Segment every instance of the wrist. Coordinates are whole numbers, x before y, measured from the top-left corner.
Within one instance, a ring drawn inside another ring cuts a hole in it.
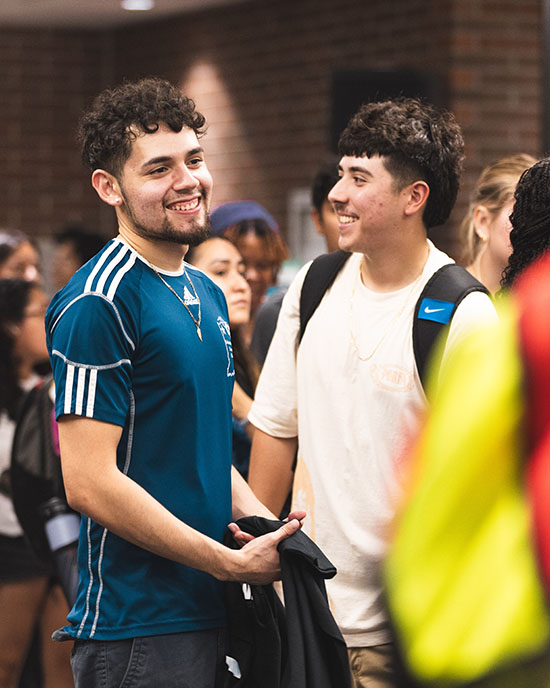
[[[223,581],[239,581],[239,577],[242,573],[242,565],[239,564],[242,557],[240,550],[235,550],[220,544],[216,551],[213,563],[213,569],[210,573],[218,580]]]

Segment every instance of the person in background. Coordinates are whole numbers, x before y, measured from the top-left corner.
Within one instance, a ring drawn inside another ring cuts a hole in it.
[[[0,279],[0,531],[0,685],[4,688],[16,688],[36,625],[40,627],[43,688],[67,688],[73,685],[70,667],[68,648],[56,645],[51,640],[51,633],[64,621],[68,608],[59,585],[52,585],[49,572],[43,564],[36,559],[25,540],[11,500],[9,472],[11,449],[19,408],[25,393],[37,384],[41,378],[34,372],[35,365],[48,359],[43,321],[48,298],[38,285],[22,279]]]
[[[186,261],[204,271],[224,293],[227,303],[235,372],[235,381],[232,398],[233,416],[233,464],[246,480],[248,476],[252,428],[248,422],[248,413],[251,407],[259,371],[258,363],[244,345],[242,337],[242,328],[248,324],[250,317],[251,291],[245,276],[245,267],[243,259],[234,245],[225,237],[213,237],[188,250]]]
[[[509,217],[512,210],[514,191],[521,174],[536,162],[535,158],[526,154],[518,154],[503,158],[485,168],[476,183],[471,198],[468,211],[461,224],[460,233],[464,252],[462,262],[471,274],[487,287],[492,294],[499,290],[503,272],[511,252],[511,246],[509,237],[511,228]]]
[[[334,252],[338,247],[339,232],[338,225],[338,218],[331,203],[328,199],[328,194],[338,180],[338,156],[331,156],[324,161],[317,170],[312,182],[311,191],[311,197],[312,205],[311,216],[317,232],[325,238],[327,252]],[[260,365],[264,363],[276,326],[285,291],[280,290],[268,296],[257,311],[250,349]]]
[[[503,288],[511,287],[523,270],[537,258],[550,249],[550,156],[537,162],[523,173],[516,187],[513,208],[510,220],[512,227],[510,234],[510,241],[512,249],[501,284]]]
[[[54,236],[55,244],[52,267],[54,289],[57,291],[63,287],[77,270],[100,251],[107,241],[101,234],[91,231],[79,224],[72,224],[66,226]]]
[[[332,252],[338,249],[339,232],[338,223],[338,217],[331,202],[328,199],[329,192],[338,181],[338,166],[339,158],[335,155],[326,159],[318,169],[312,181],[311,193],[312,207],[311,216],[318,234],[324,237],[326,244],[327,252]]]
[[[0,228],[0,278],[10,279],[19,278],[32,282],[40,280],[39,265],[39,254],[27,235],[20,231],[12,229]]]
[[[251,289],[251,316],[249,324],[243,329],[243,337],[246,346],[250,346],[257,311],[269,290],[276,287],[278,274],[282,263],[288,258],[288,249],[279,231],[278,225],[273,217],[265,208],[255,201],[234,201],[221,204],[211,212],[211,226],[212,234],[226,237],[236,246],[244,261],[246,270],[245,275]]]
[[[303,266],[285,295],[273,340],[261,373],[249,419],[255,427],[251,456],[249,483],[260,499],[276,514],[285,502],[293,478],[293,506],[300,504],[309,513],[304,528],[335,564],[339,574],[326,584],[332,608],[348,647],[355,688],[394,688],[395,676],[391,630],[384,609],[379,567],[386,547],[388,526],[392,517],[392,497],[399,488],[395,460],[426,407],[426,398],[416,365],[412,342],[415,305],[427,281],[442,267],[454,262],[427,239],[427,229],[445,223],[457,196],[463,156],[463,137],[453,115],[412,98],[366,104],[356,113],[340,137],[339,181],[328,194],[339,218],[339,248],[351,253],[313,314],[298,346],[301,288],[310,264]],[[450,349],[468,330],[496,315],[489,297],[480,291],[468,293],[455,310],[446,344]],[[297,451],[296,473],[292,471]]]

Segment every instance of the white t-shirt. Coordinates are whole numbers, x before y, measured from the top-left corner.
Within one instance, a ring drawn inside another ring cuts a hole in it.
[[[0,412],[0,475],[9,470],[11,459],[12,444],[16,427],[16,423],[8,415],[6,411]],[[10,537],[18,537],[23,535],[23,531],[16,516],[11,498],[4,494],[0,493],[0,533]],[[39,382],[40,378],[36,375],[33,375],[21,384],[22,389],[28,392]]]
[[[293,507],[307,510],[304,531],[311,536],[338,569],[338,575],[326,584],[331,607],[349,647],[363,647],[391,641],[381,601],[380,563],[384,554],[399,484],[397,465],[407,441],[414,432],[427,401],[416,368],[412,343],[412,327],[415,304],[430,275],[452,260],[430,243],[430,252],[420,279],[397,292],[379,293],[366,288],[360,280],[361,254],[351,255],[310,320],[296,356],[296,344],[299,327],[299,296],[309,264],[301,269],[285,296],[275,334],[259,380],[249,419],[256,427],[277,438],[299,437],[298,461],[293,485]],[[497,319],[490,297],[480,292],[469,293],[457,308],[451,324],[446,352],[474,325]]]

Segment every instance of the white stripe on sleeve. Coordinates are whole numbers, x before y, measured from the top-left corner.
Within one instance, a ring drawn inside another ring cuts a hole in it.
[[[72,402],[72,397],[74,377],[74,372],[75,368],[74,365],[68,364],[67,367],[65,387],[64,408],[64,414],[71,414]]]
[[[92,418],[94,412],[95,398],[97,381],[97,377],[98,369],[91,369],[89,378],[88,391],[87,401],[86,416]]]
[[[84,393],[86,376],[86,368],[79,368],[77,386],[75,406],[75,415],[82,415]]]

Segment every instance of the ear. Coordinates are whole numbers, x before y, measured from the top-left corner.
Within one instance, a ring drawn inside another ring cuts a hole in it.
[[[473,225],[475,233],[483,243],[489,241],[489,229],[491,222],[491,214],[487,208],[481,204],[475,207],[473,214]]]
[[[413,182],[404,190],[407,194],[407,202],[404,211],[406,215],[413,215],[417,213],[422,213],[430,193],[430,189],[427,183],[421,180]]]
[[[113,175],[101,169],[96,169],[92,175],[92,185],[101,199],[106,203],[114,207],[122,205],[122,195],[118,181]]]

